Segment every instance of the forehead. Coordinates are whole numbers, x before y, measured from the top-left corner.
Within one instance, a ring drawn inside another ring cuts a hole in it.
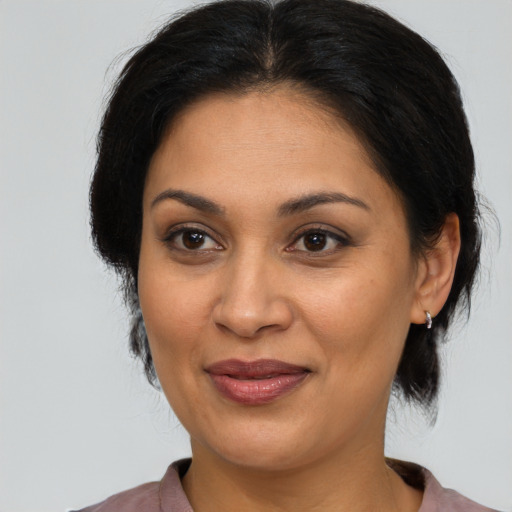
[[[267,202],[280,202],[285,195],[296,196],[308,193],[312,190],[335,191],[351,195],[364,195],[372,202],[389,203],[388,207],[396,203],[397,196],[377,172],[363,145],[347,124],[303,93],[283,88],[265,92],[252,92],[241,95],[221,94],[208,96],[186,108],[172,123],[152,159],[146,181],[145,200],[167,188],[182,188],[200,194],[213,195],[219,202],[228,204],[233,195],[259,197]]]

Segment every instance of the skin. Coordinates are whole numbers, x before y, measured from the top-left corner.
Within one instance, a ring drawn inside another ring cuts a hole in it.
[[[390,390],[410,323],[424,323],[426,309],[435,316],[447,299],[459,246],[457,217],[450,216],[435,250],[420,259],[412,254],[404,211],[398,196],[375,171],[368,155],[350,128],[297,92],[283,86],[271,91],[209,96],[188,107],[172,125],[150,163],[143,199],[143,224],[139,270],[139,297],[157,374],[168,401],[191,436],[193,462],[182,483],[195,511],[320,510],[418,510],[423,493],[407,486],[384,462],[384,429]],[[299,387],[270,403],[251,407],[230,401],[218,392],[205,370],[211,363],[232,358],[244,360],[276,359],[310,369],[310,373]],[[310,194],[340,193],[362,203],[340,201],[328,202],[284,213],[284,205]],[[313,252],[303,229],[325,236],[326,245]],[[218,206],[219,212],[191,199],[175,190],[202,197]],[[192,249],[185,246],[199,234],[205,237]]]

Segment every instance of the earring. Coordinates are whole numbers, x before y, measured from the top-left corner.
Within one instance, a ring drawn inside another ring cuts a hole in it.
[[[425,311],[426,320],[425,322],[427,330],[432,328],[432,317],[429,311]]]

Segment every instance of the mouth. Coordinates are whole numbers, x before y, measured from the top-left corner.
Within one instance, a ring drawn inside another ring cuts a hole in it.
[[[308,368],[295,365],[278,360],[264,359],[252,361],[242,361],[234,359],[217,362],[207,367],[206,371],[218,392],[224,397],[231,401],[246,405],[260,405],[269,403],[293,391],[304,381],[311,372]]]

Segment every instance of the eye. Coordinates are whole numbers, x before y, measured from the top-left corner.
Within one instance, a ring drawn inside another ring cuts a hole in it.
[[[348,245],[348,239],[344,236],[321,229],[313,229],[302,233],[288,249],[290,251],[301,251],[313,253],[329,252],[334,251],[340,247]]]
[[[171,244],[174,248],[185,251],[200,251],[219,250],[223,248],[215,240],[202,230],[190,228],[182,228],[173,232],[166,238],[166,242]]]

